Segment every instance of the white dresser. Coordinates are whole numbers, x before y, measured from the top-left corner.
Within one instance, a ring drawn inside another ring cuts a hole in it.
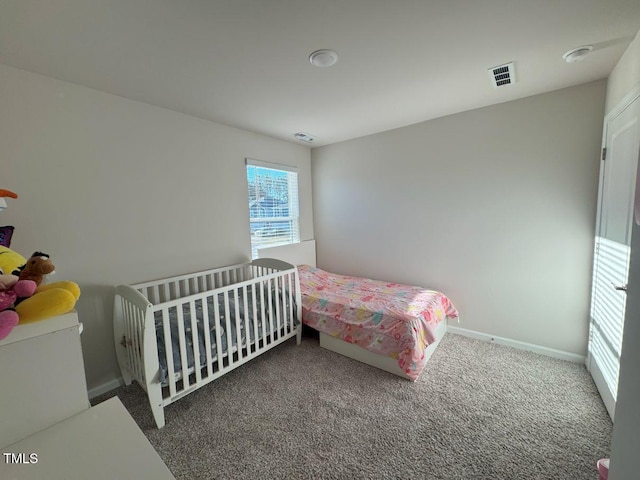
[[[4,480],[134,480],[176,480],[117,397],[114,397],[38,433],[3,448],[3,458],[0,458],[0,478]]]
[[[90,408],[87,391],[80,339],[81,328],[76,311],[30,324],[17,326],[0,344],[0,454],[0,480],[49,479],[53,480],[116,479],[175,479],[117,397]]]
[[[0,343],[0,383],[2,390],[0,394],[0,447],[6,446],[51,426],[89,408],[89,404],[80,339],[81,326],[76,311],[30,324],[19,325],[4,339]]]

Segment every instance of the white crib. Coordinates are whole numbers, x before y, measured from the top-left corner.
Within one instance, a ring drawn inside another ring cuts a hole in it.
[[[162,428],[165,424],[164,407],[296,335],[298,345],[301,340],[301,301],[297,267],[285,262],[269,258],[236,265],[132,285],[120,285],[116,287],[114,310],[114,338],[118,361],[125,384],[129,385],[133,379],[146,391],[157,427]]]

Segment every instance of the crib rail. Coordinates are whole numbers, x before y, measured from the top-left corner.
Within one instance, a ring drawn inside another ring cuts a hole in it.
[[[131,285],[154,305],[196,294],[217,289],[253,278],[254,274],[250,263],[245,263],[222,268],[212,269],[199,272],[172,277],[168,279],[162,279]]]
[[[301,326],[301,308],[299,284],[296,267],[285,263],[267,264],[263,260],[244,264],[128,286],[117,286],[114,313],[114,332],[119,363],[126,383],[136,380],[147,392],[158,428],[164,425],[163,407],[234,369],[293,336],[300,342]]]

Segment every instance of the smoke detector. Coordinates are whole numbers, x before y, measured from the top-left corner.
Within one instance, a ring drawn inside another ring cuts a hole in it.
[[[323,49],[312,52],[309,57],[309,60],[312,65],[319,67],[328,67],[333,65],[337,62],[338,56],[336,52],[331,50],[326,49]]]
[[[488,70],[493,84],[494,88],[515,83],[515,76],[514,61],[506,64],[493,67]]]
[[[574,63],[583,60],[592,50],[594,46],[588,45],[584,45],[586,46],[581,46],[571,50],[565,53],[562,57],[567,63]]]

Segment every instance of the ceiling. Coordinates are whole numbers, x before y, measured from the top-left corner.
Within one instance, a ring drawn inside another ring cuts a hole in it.
[[[314,146],[325,145],[462,111],[606,78],[640,28],[640,0],[164,0],[3,0],[0,4],[0,63],[240,128],[299,143],[292,134],[303,131],[317,137]],[[517,83],[494,89],[486,69],[514,60]],[[330,68],[316,68],[307,61],[311,51],[325,48],[336,50],[340,60]],[[581,62],[567,65],[562,59],[563,52],[586,43],[595,46],[591,54]]]

